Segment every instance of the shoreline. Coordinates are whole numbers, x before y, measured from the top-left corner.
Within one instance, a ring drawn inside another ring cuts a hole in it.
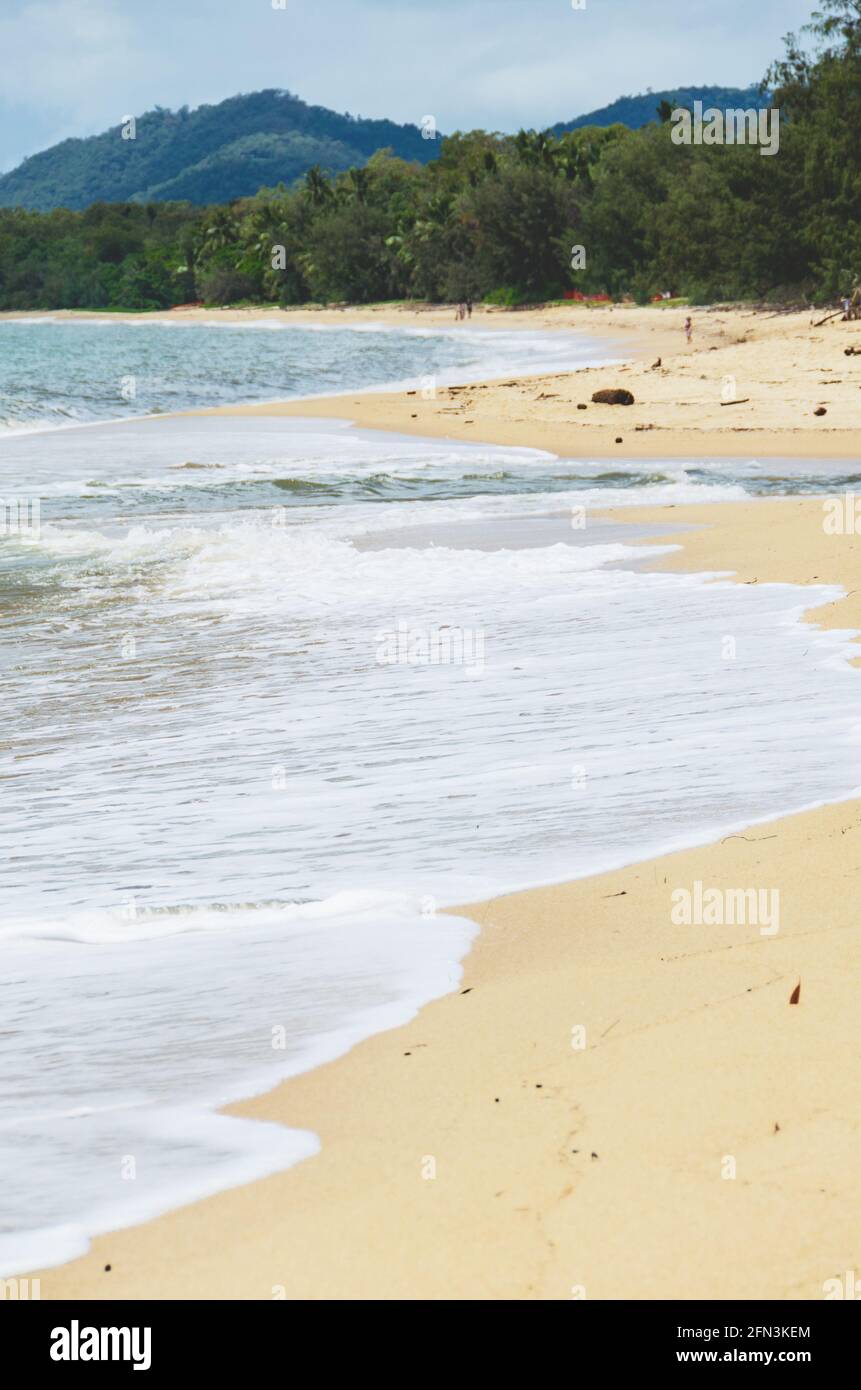
[[[629,356],[619,365],[546,372],[435,388],[434,399],[424,399],[420,390],[347,393],[323,398],[327,417],[350,420],[358,426],[452,440],[544,449],[561,457],[699,459],[734,457],[858,459],[861,412],[861,323],[834,322],[815,329],[810,313],[775,314],[749,309],[693,309],[694,337],[690,347],[683,339],[684,310],[615,306],[611,309],[534,311],[534,319],[512,313],[505,321],[523,318],[522,327],[575,331],[615,342]],[[275,417],[320,414],[319,401],[220,407],[192,412]],[[592,403],[594,390],[623,387],[634,395],[634,405],[611,406]]]
[[[429,1004],[407,1025],[370,1037],[346,1054],[224,1112],[316,1133],[321,1154],[275,1175],[94,1239],[85,1257],[40,1273],[43,1298],[464,1299],[820,1298],[824,1281],[858,1266],[861,1205],[851,1178],[861,1152],[860,1087],[852,1062],[861,931],[853,913],[852,881],[861,871],[861,801],[850,798],[753,825],[716,843],[670,853],[611,872],[448,909],[480,926],[457,990]],[[842,584],[846,597],[804,613],[820,627],[861,629],[861,554],[854,538],[824,534],[821,496],[677,506],[613,507],[612,519],[654,525],[646,546],[668,541],[681,549],[645,563],[649,568],[731,572],[736,583]],[[678,928],[670,922],[669,896],[674,884],[776,884],[786,905],[780,935],[767,939],[752,927]],[[445,417],[445,388],[436,402],[381,395],[241,408],[201,413],[328,416],[407,433],[469,439],[467,420]],[[594,432],[566,433],[560,420],[509,420],[498,387],[482,383],[488,401],[470,410],[478,440],[600,456]],[[849,429],[783,432],[795,457],[859,458],[858,433]],[[666,442],[691,449],[692,430],[642,430],[644,457],[679,457]],[[720,415],[691,456],[721,456]],[[650,380],[646,341],[621,381]],[[553,377],[579,399],[583,376],[605,368]],[[606,408],[613,419],[633,420],[636,407]],[[586,1028],[586,1048],[572,1048],[572,1029]],[[738,1166],[736,1181],[723,1180],[727,1156]],[[660,534],[664,522],[701,528]],[[566,450],[541,441],[565,438]],[[799,1008],[789,1003],[800,980]]]
[[[212,408],[187,413],[286,416],[326,415],[365,427],[456,440],[544,449],[563,457],[700,459],[730,457],[857,459],[861,453],[861,322],[832,321],[816,328],[821,311],[770,311],[742,306],[685,309],[623,305],[585,307],[571,303],[517,311],[477,306],[472,320],[458,325],[451,308],[397,305],[303,309],[183,309],[147,314],[108,314],[85,311],[6,311],[0,322],[14,319],[189,324],[279,324],[308,327],[380,326],[475,331],[573,332],[603,341],[614,340],[629,357],[620,366],[546,372],[437,388],[435,400],[391,390]],[[594,389],[625,387],[635,395],[634,406],[593,405]],[[686,344],[682,326],[689,311],[693,321],[693,343]]]
[[[410,1023],[360,1042],[351,1052],[224,1112],[312,1131],[321,1139],[321,1154],[285,1171],[94,1240],[86,1257],[40,1273],[43,1298],[568,1299],[582,1285],[588,1298],[817,1298],[825,1281],[858,1264],[855,1231],[861,1208],[851,1177],[861,1144],[851,1047],[861,940],[850,893],[830,888],[835,854],[843,877],[861,873],[861,803],[850,798],[611,872],[450,910],[481,927],[457,990],[427,1005]],[[824,627],[861,627],[861,560],[852,539],[824,535],[819,498],[780,501],[626,510],[625,520],[685,521],[705,529],[672,534],[681,550],[655,559],[654,568],[727,569],[736,549],[746,556],[736,582],[838,582],[856,594],[807,613]],[[780,935],[767,940],[750,926],[684,930],[670,924],[668,897],[673,885],[693,880],[713,884],[777,883],[785,905]],[[740,1181],[723,1182],[720,1166],[728,1154],[740,1166]],[[571,1029],[586,1027],[587,1048],[573,1052]],[[788,1006],[799,979],[804,1008]],[[437,1166],[433,1182],[421,1175],[429,1159]],[[761,542],[751,559],[751,533]]]
[[[858,460],[861,456],[861,323],[832,320],[817,329],[815,311],[769,311],[743,306],[693,308],[694,342],[686,345],[682,328],[686,311],[657,305],[592,307],[564,304],[520,311],[476,306],[473,321],[457,325],[449,308],[388,305],[284,310],[274,308],[192,309],[138,314],[106,314],[84,310],[0,312],[0,323],[10,320],[245,325],[345,328],[378,324],[387,328],[576,333],[627,354],[618,365],[543,371],[435,387],[433,399],[425,399],[420,388],[380,387],[336,394],[184,410],[161,415],[81,422],[90,425],[194,415],[326,418],[353,422],[357,427],[481,444],[540,449],[564,458],[673,460],[695,462],[727,458]],[[623,387],[636,397],[633,406],[594,405],[594,390]]]

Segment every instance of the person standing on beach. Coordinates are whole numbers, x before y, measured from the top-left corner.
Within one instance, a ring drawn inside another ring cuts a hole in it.
[[[471,319],[473,310],[473,303],[470,298],[466,303],[466,309],[468,318]]]
[[[687,343],[691,345],[692,339],[692,330],[693,328],[691,316],[688,316],[685,321],[684,328]]]

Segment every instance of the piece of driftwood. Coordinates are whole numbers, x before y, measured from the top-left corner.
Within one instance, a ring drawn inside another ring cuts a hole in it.
[[[720,403],[722,407],[735,405],[749,402],[751,398],[741,398],[736,400],[722,401]]]
[[[825,316],[824,318],[813,324],[814,327],[818,327],[823,325],[831,319],[843,314],[844,310],[841,308]]]

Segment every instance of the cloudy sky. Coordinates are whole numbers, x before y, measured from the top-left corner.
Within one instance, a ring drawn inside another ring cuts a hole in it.
[[[67,136],[93,134],[156,105],[191,106],[266,87],[287,88],[308,101],[358,115],[416,121],[431,113],[443,131],[481,126],[498,131],[545,125],[581,114],[625,94],[685,84],[745,85],[760,78],[770,59],[781,51],[783,34],[806,23],[815,0],[591,0],[575,11],[570,0],[282,0],[221,0],[0,0],[0,171]]]

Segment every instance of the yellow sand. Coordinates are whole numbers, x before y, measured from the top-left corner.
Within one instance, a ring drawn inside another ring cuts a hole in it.
[[[99,1238],[86,1258],[41,1275],[43,1297],[414,1299],[723,1298],[821,1298],[824,1281],[861,1267],[861,1069],[857,1060],[861,923],[854,892],[861,881],[861,807],[850,802],[751,828],[722,842],[593,878],[462,909],[483,926],[459,991],[427,1007],[409,1026],[367,1040],[348,1055],[231,1112],[315,1130],[323,1153],[284,1174],[216,1196],[141,1227]],[[671,535],[684,549],[661,566],[736,571],[740,582],[840,583],[850,597],[809,616],[829,626],[861,628],[861,548],[854,537],[827,536],[818,498],[614,512],[616,519],[690,521],[705,529]],[[717,888],[773,887],[780,891],[781,931],[770,938],[754,927],[680,927],[671,923],[671,893],[698,880]],[[800,367],[767,407],[786,421],[805,418],[807,375]],[[774,338],[752,356],[737,348],[726,360],[757,362],[788,353],[785,323],[778,320]],[[532,424],[517,442],[542,443],[546,405],[522,405]],[[849,423],[829,436],[830,452],[849,451]],[[662,378],[632,371],[621,381],[650,383],[664,390]],[[820,330],[838,345],[856,326]],[[691,358],[686,388],[705,393]],[[785,452],[803,453],[803,427]],[[586,1049],[571,1047],[577,1028],[585,1028]],[[574,400],[579,376],[559,385]],[[476,437],[492,437],[488,419]]]
[[[337,415],[367,426],[474,441],[543,448],[563,456],[596,457],[815,456],[853,459],[861,449],[861,322],[845,323],[838,318],[815,328],[824,311],[786,314],[740,308],[690,311],[694,326],[690,347],[682,330],[688,310],[616,306],[603,310],[570,306],[507,314],[476,312],[472,327],[576,330],[610,342],[631,360],[626,365],[514,378],[454,388],[438,387],[434,399],[424,399],[421,393],[348,394],[328,400],[235,408],[233,414]],[[618,386],[632,391],[636,403],[629,407],[592,404],[594,390]],[[372,311],[285,315],[298,322],[367,321]],[[380,310],[379,320],[390,323],[440,322],[440,311],[423,314]],[[859,356],[845,356],[846,347],[857,347]]]
[[[469,324],[458,326],[452,308],[398,305],[321,309],[182,309],[162,313],[129,315],[55,311],[50,318],[223,323],[282,322],[299,326],[369,324],[499,330],[578,331],[612,343],[630,358],[629,365],[487,383],[453,391],[440,387],[434,400],[397,393],[347,395],[326,401],[238,408],[230,413],[327,414],[354,419],[360,424],[416,433],[544,448],[563,455],[600,457],[755,456],[809,455],[854,458],[861,449],[861,322],[845,323],[838,317],[816,328],[828,309],[788,313],[742,307],[691,309],[619,305],[596,308],[567,304],[513,312],[477,307]],[[636,404],[629,408],[591,405],[592,391],[608,386],[623,386],[635,394]],[[694,327],[692,345],[687,345],[682,325],[690,312]],[[858,357],[843,355],[847,346],[859,349]]]

